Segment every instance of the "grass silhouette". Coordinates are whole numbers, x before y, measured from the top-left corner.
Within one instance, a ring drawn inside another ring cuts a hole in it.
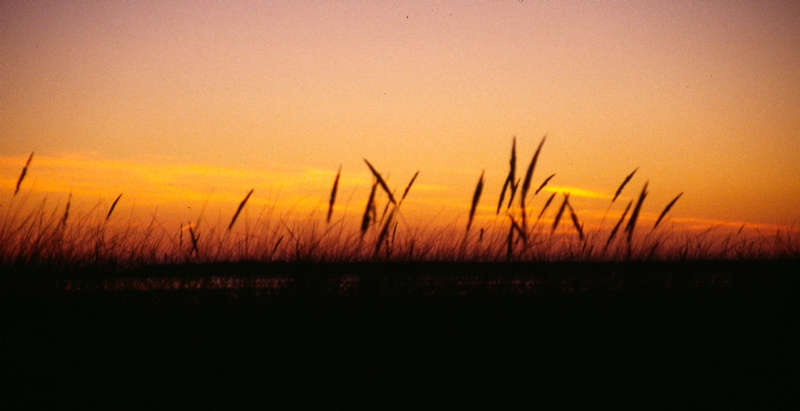
[[[417,170],[398,199],[384,177],[369,160],[363,159],[374,179],[359,225],[350,225],[345,217],[332,219],[342,172],[341,166],[336,172],[323,221],[310,214],[304,221],[259,217],[255,224],[241,214],[255,190],[249,190],[224,228],[203,222],[201,213],[196,222],[183,223],[171,230],[160,223],[155,214],[148,225],[108,225],[109,221],[122,196],[116,196],[104,217],[97,218],[95,208],[78,216],[71,192],[61,212],[49,212],[45,202],[37,207],[25,207],[25,199],[17,196],[31,165],[32,153],[24,165],[0,224],[0,263],[4,266],[71,266],[90,267],[96,263],[130,267],[145,264],[211,263],[245,261],[262,262],[474,262],[497,263],[506,261],[529,262],[567,261],[590,262],[733,260],[795,259],[800,253],[800,244],[792,232],[777,232],[773,235],[743,236],[742,230],[723,236],[713,235],[713,229],[697,235],[661,229],[656,231],[683,193],[678,194],[663,209],[649,232],[636,237],[635,230],[648,194],[648,182],[644,183],[637,200],[629,202],[610,231],[602,232],[602,220],[598,228],[585,228],[565,191],[548,231],[540,223],[556,196],[556,190],[545,201],[535,221],[529,225],[527,201],[536,164],[546,140],[544,136],[536,148],[519,190],[519,208],[510,207],[518,185],[515,172],[517,151],[516,137],[512,141],[509,171],[500,193],[496,215],[505,202],[506,192],[510,190],[506,217],[483,221],[477,233],[470,230],[474,223],[486,182],[482,172],[466,211],[466,230],[457,235],[457,227],[417,227],[404,218],[400,205],[410,194],[419,174]],[[638,167],[624,178],[611,199],[604,218],[638,171]],[[558,230],[564,212],[569,213],[574,234],[566,229]],[[384,211],[378,219],[377,204],[383,197],[387,201]],[[536,190],[534,196],[552,180],[554,173],[546,177]],[[615,242],[624,223],[625,244]],[[241,219],[245,221],[234,230],[235,223]]]

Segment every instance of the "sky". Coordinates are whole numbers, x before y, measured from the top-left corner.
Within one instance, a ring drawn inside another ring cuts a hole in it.
[[[367,197],[372,178],[362,160],[367,157],[399,192],[417,169],[421,172],[404,212],[433,219],[465,218],[479,173],[485,170],[486,184],[478,216],[491,217],[506,173],[512,137],[517,136],[518,175],[522,175],[541,137],[548,135],[532,183],[556,172],[549,191],[569,191],[577,211],[588,221],[600,219],[621,179],[637,166],[639,170],[616,208],[617,213],[649,181],[644,218],[653,218],[679,192],[685,193],[670,213],[672,223],[781,226],[800,223],[800,22],[800,1],[547,2],[543,1],[336,1],[277,2],[145,1],[33,1],[0,3],[0,197],[9,198],[28,153],[36,152],[23,192],[63,201],[70,191],[76,200],[110,202],[119,192],[126,193],[120,207],[155,207],[182,220],[208,200],[230,212],[250,188],[255,188],[252,202],[288,209],[323,210],[337,168],[342,165],[341,201],[357,213]]]

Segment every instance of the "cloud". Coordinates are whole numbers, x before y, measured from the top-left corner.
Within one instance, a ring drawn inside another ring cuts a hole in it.
[[[76,154],[69,154],[61,156],[36,155],[22,190],[39,193],[62,193],[71,192],[77,197],[102,197],[115,196],[120,192],[131,193],[140,203],[151,204],[170,202],[240,201],[243,194],[250,188],[255,188],[254,203],[269,203],[265,198],[280,195],[282,203],[301,209],[312,208],[325,201],[336,172],[332,170],[298,166],[284,166],[269,168],[252,168],[197,164],[171,163],[162,160],[150,161],[121,161],[95,158]],[[27,156],[2,156],[0,160],[0,188],[12,190]],[[373,178],[366,169],[357,172],[343,172],[340,182],[340,190],[358,188],[368,190]],[[411,191],[412,199],[414,192],[436,192],[448,190],[445,186],[421,183],[418,179]],[[396,182],[390,185],[399,191],[404,189],[407,182]]]
[[[595,199],[610,199],[613,197],[611,195],[591,190],[573,186],[553,185],[549,185],[542,189],[544,191],[562,193],[567,193],[572,196]]]
[[[738,220],[725,220],[704,218],[688,217],[675,217],[670,219],[672,221],[681,224],[689,225],[687,228],[694,229],[707,229],[712,227],[729,228],[733,228],[737,229],[743,226],[750,229],[755,229],[769,231],[779,230],[786,231],[797,231],[798,228],[786,225],[776,224],[761,223]]]

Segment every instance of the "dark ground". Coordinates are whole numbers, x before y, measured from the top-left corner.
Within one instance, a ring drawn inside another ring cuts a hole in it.
[[[390,404],[434,393],[448,404],[488,397],[494,405],[513,397],[534,405],[553,400],[563,405],[631,405],[641,408],[793,409],[797,391],[800,341],[797,336],[797,262],[765,262],[666,264],[328,264],[231,264],[192,266],[164,266],[110,273],[9,269],[2,285],[0,371],[6,378],[0,408],[110,408],[107,399],[141,408],[160,404],[165,396],[182,405],[219,401],[222,405],[252,397],[266,406],[281,397],[289,397],[299,405],[314,398],[335,403],[366,402],[367,395],[378,394]],[[211,277],[228,278],[235,274],[240,282],[205,282],[246,288],[178,289]],[[282,287],[260,288],[266,279],[283,278]],[[127,278],[105,286],[97,278]],[[148,291],[120,289],[121,285],[152,288]]]

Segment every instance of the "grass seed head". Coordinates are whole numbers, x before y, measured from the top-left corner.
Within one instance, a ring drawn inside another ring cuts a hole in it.
[[[121,192],[115,199],[109,209],[106,216],[105,221],[108,221],[110,218],[117,205],[121,198],[122,194]]]
[[[385,181],[381,175],[373,166],[368,160],[364,159],[365,162],[368,167],[376,178],[378,183],[388,196],[390,201],[394,204],[396,203],[394,196]]]
[[[467,224],[466,231],[470,231],[469,230],[472,224],[476,209],[483,189],[484,183],[484,172],[483,170],[476,185],[476,187],[473,196]]]
[[[564,199],[556,215],[552,225],[551,234],[555,231],[565,210],[566,206],[568,203],[569,195],[568,193],[564,193]]]
[[[556,174],[554,173],[547,177],[541,184],[534,193],[534,195],[537,195],[547,184]]]
[[[497,204],[496,215],[498,215],[501,207],[503,203],[506,191],[508,190],[510,183],[510,176],[511,178],[510,172],[509,174],[506,178],[502,187],[498,202]]]
[[[549,198],[546,201],[542,209],[537,218],[537,221],[540,220],[552,202],[557,193],[558,192],[553,192]]]
[[[611,202],[613,204],[616,200],[623,190],[624,188],[632,178],[637,171],[639,167],[636,167],[631,173],[627,175],[619,186],[614,195]]]
[[[232,218],[227,229],[230,231],[238,218],[242,210],[253,193],[255,189],[251,189],[246,195],[237,208],[237,209]]]
[[[521,191],[520,196],[520,206],[524,211],[525,205],[526,197],[529,190],[534,170],[543,145],[545,143],[547,136],[545,135],[541,140],[534,154],[526,172]]]
[[[648,183],[650,182],[645,182],[639,197],[635,206],[632,212],[627,227],[626,225],[627,238],[627,242],[630,244],[632,240],[635,228],[642,205],[648,193],[647,191]]]
[[[652,229],[655,230],[655,229],[670,210],[681,196],[682,196],[683,192],[680,192],[676,197],[671,200],[663,210],[656,221]]]
[[[18,193],[22,183],[24,179],[27,174],[28,169],[31,163],[34,153],[32,151],[22,169],[19,177],[16,183],[15,190],[13,196],[16,196]]]
[[[362,222],[360,230],[362,239],[366,232],[369,228],[371,220],[371,214],[374,209],[374,205],[375,195],[378,183],[377,179],[373,184],[371,188],[370,194],[366,205],[365,210],[362,216]]]
[[[612,230],[605,244],[605,248],[609,248],[608,247],[615,237],[624,220],[632,205],[633,201],[632,199],[627,205],[624,211],[616,224]]]
[[[510,209],[514,198],[518,190],[520,182],[520,179],[518,179],[510,186],[511,188],[511,192],[507,206],[507,209]]]
[[[401,203],[403,202],[406,197],[419,174],[419,171],[416,171],[415,173],[404,190],[401,197],[400,202]]]
[[[567,203],[570,213],[570,215],[573,225],[578,233],[580,241],[585,241],[584,233],[583,232],[583,227],[580,223],[576,214],[571,204]]]
[[[333,210],[335,203],[338,186],[342,168],[342,166],[340,165],[335,178],[332,188],[329,201],[329,205],[327,215],[326,222],[329,223],[332,216]]]
[[[62,227],[66,225],[69,215],[72,193],[69,193],[68,200],[65,207],[65,210],[60,223]]]

